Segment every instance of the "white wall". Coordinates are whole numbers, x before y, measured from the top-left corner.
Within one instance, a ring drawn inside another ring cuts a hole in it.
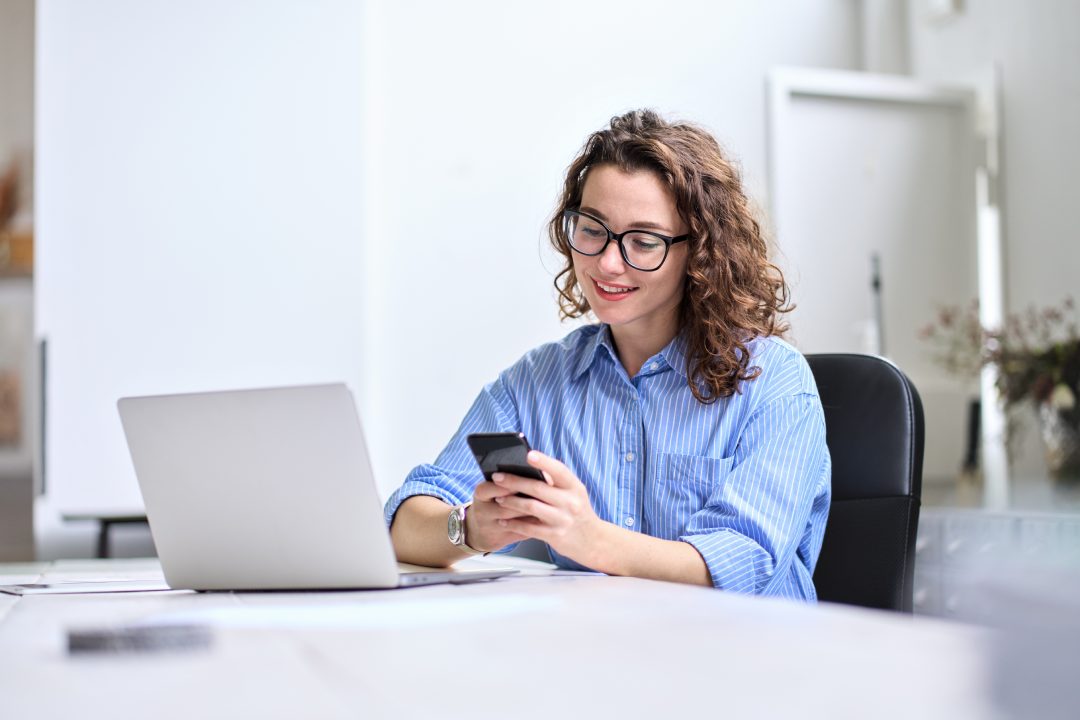
[[[338,380],[360,385],[363,356],[359,309],[363,304],[362,7],[346,0],[307,2],[247,0],[174,2],[133,0],[42,0],[39,5],[37,98],[38,190],[37,333],[48,340],[46,475],[49,502],[56,512],[127,510],[142,507],[114,405],[122,395]]]
[[[954,482],[962,460],[970,390],[932,363],[918,332],[943,304],[965,305],[978,292],[976,276],[974,93],[933,87],[890,76],[802,70],[777,72],[773,115],[772,214],[784,255],[782,266],[798,305],[791,317],[793,337],[803,352],[879,352],[879,336],[886,356],[899,365],[919,389],[925,412],[926,434],[923,480]],[[881,319],[876,317],[871,284],[871,256],[880,259]]]
[[[382,493],[389,494],[413,464],[433,459],[482,385],[531,346],[562,335],[550,280],[557,265],[545,254],[542,233],[565,168],[587,134],[627,108],[651,106],[710,126],[744,164],[750,188],[765,206],[765,72],[775,64],[854,68],[858,61],[856,7],[846,0],[812,2],[649,3],[345,2],[146,2],[142,0],[42,0],[39,18],[39,333],[50,338],[49,487],[53,509],[122,509],[138,502],[115,413],[114,400],[122,394],[344,379],[358,391]]]
[[[964,0],[959,13],[943,19],[931,17],[929,0],[910,0],[908,19],[911,68],[916,77],[933,80],[968,79],[995,65],[1000,70],[1002,118],[1002,198],[1006,301],[1008,310],[1015,313],[1031,305],[1056,304],[1067,295],[1080,296],[1080,205],[1077,194],[1080,157],[1080,46],[1076,36],[1080,25],[1080,4],[1071,0]],[[1026,443],[1015,460],[1017,475],[1042,475],[1042,457],[1032,420]]]
[[[1003,117],[1003,199],[1007,301],[1014,311],[1032,303],[1052,304],[1077,291],[1080,266],[1080,203],[1076,203],[1080,162],[1080,56],[1080,4],[1071,0],[1036,0],[1020,3],[1009,0],[964,0],[962,13],[937,23],[926,18],[926,0],[912,0],[909,16],[913,74],[923,78],[944,80],[965,77],[993,64],[1000,68]]]
[[[737,2],[598,2],[586,3],[410,2],[373,4],[366,27],[377,36],[368,40],[370,143],[377,150],[369,196],[370,247],[378,256],[369,329],[376,384],[368,427],[383,488],[396,487],[411,466],[434,458],[481,387],[531,346],[564,335],[570,328],[558,324],[551,278],[558,265],[545,251],[544,225],[554,205],[565,169],[588,134],[628,108],[647,106],[709,126],[743,164],[750,187],[764,207],[765,167],[765,74],[776,63],[854,69],[858,62],[858,19],[853,2],[784,3],[741,0]]]
[[[358,390],[383,493],[388,493],[413,464],[433,458],[480,387],[527,348],[568,331],[557,323],[543,228],[567,164],[587,133],[624,109],[647,105],[708,125],[741,161],[752,193],[765,205],[764,76],[774,64],[854,69],[883,47],[898,59],[896,39],[870,48],[859,35],[891,11],[875,0],[676,2],[571,3],[274,1],[41,0],[39,12],[39,282],[44,291],[37,331],[54,338],[50,488],[71,487],[67,505],[115,507],[134,500],[112,404],[120,393],[346,378]],[[1002,68],[1005,116],[1004,194],[1010,306],[1054,301],[1076,286],[1078,207],[1072,199],[1080,150],[1072,129],[1080,125],[1079,46],[1072,38],[1080,6],[1067,0],[1014,3],[1004,0],[965,0],[960,14],[943,22],[924,21],[928,0],[909,1],[906,58],[916,76],[933,80],[965,79],[994,61]]]

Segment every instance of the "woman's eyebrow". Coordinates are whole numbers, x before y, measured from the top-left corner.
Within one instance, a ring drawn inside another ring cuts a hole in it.
[[[639,229],[654,230],[666,232],[670,232],[665,225],[660,224],[649,221],[634,221],[627,226],[631,229]],[[579,210],[588,214],[596,217],[606,223],[611,221],[603,213],[596,209],[588,206],[581,206]]]

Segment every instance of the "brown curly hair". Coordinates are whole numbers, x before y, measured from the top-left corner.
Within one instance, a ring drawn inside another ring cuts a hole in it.
[[[790,327],[780,316],[793,309],[782,273],[768,258],[768,246],[742,186],[740,174],[709,132],[690,123],[668,122],[652,110],[637,110],[612,118],[609,127],[592,134],[568,169],[559,203],[548,225],[551,243],[567,262],[555,278],[562,318],[578,318],[591,311],[573,271],[573,256],[563,223],[563,211],[579,207],[587,174],[592,168],[609,163],[626,172],[653,171],[674,194],[677,211],[689,228],[689,256],[685,292],[680,310],[680,325],[688,337],[687,369],[691,391],[700,402],[707,404],[739,392],[739,382],[760,376],[760,368],[751,366],[747,343],[756,336],[783,335]]]

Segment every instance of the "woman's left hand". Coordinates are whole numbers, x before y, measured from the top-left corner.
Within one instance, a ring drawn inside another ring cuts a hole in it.
[[[529,464],[543,472],[548,480],[547,484],[531,479],[504,473],[494,473],[493,480],[497,485],[530,496],[522,497],[514,495],[497,498],[496,502],[505,507],[530,516],[499,521],[500,525],[513,532],[543,541],[560,554],[588,567],[590,556],[597,548],[596,539],[604,523],[594,512],[585,486],[577,476],[562,463],[533,449],[528,455]]]

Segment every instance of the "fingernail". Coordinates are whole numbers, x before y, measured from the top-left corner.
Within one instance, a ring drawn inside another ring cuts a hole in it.
[[[503,497],[497,497],[494,499],[496,503],[501,504],[503,503],[504,499]]]
[[[527,455],[527,460],[534,461],[538,460],[540,455],[538,451],[532,449]]]
[[[507,525],[507,521],[503,519],[498,520],[498,522],[499,525],[504,527]]]
[[[492,474],[492,480],[497,483],[502,483],[505,478],[504,473],[499,472]]]

